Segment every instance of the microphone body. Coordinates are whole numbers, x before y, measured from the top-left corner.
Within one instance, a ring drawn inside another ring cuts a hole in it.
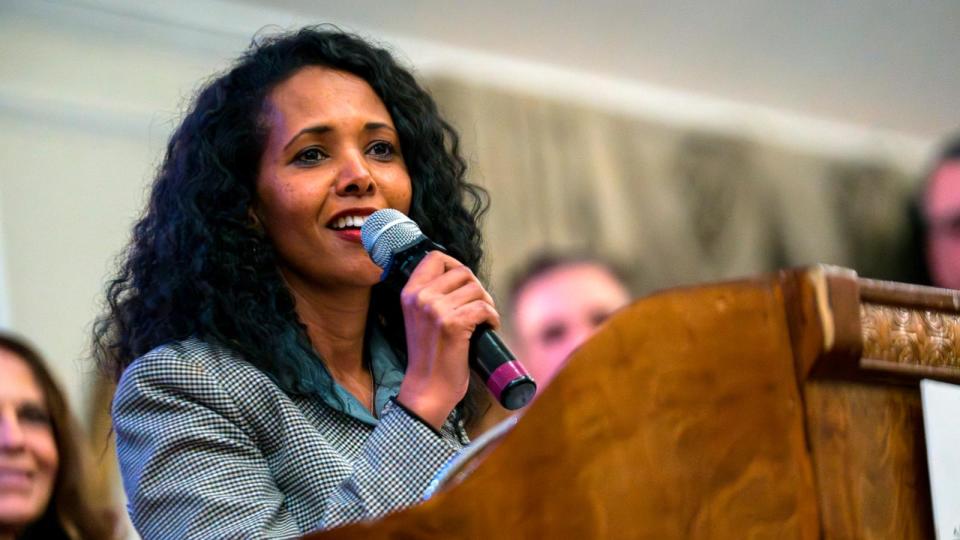
[[[385,270],[380,279],[399,293],[420,261],[432,250],[447,251],[441,246],[431,241],[422,233],[414,222],[400,212],[392,209],[378,210],[368,217],[361,229],[363,244],[376,264]],[[529,403],[536,391],[536,384],[513,354],[489,325],[485,324],[477,327],[471,337],[468,355],[469,365],[482,379],[489,390],[501,405],[510,410],[518,409]]]

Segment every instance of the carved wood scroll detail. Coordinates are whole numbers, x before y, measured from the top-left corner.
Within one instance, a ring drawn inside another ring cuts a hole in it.
[[[863,358],[918,366],[960,369],[960,314],[947,313],[935,310],[919,310],[881,304],[861,303],[860,313],[863,341]]]

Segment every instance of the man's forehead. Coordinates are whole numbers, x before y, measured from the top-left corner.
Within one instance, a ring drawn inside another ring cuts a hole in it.
[[[629,294],[626,289],[609,270],[604,267],[590,263],[584,263],[557,268],[531,279],[519,292],[514,304],[514,315],[515,324],[521,327],[540,326],[546,323],[587,316],[604,307],[607,311],[621,306],[629,301]]]

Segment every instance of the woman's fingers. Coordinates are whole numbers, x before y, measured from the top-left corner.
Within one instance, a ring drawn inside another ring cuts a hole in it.
[[[428,310],[438,316],[474,300],[482,300],[494,306],[492,298],[469,268],[463,265],[451,257],[439,252],[431,252],[424,258],[411,275],[401,294],[403,303],[409,307]]]
[[[453,319],[461,320],[462,324],[471,328],[485,322],[499,329],[500,319],[491,297],[477,281],[467,283],[453,291],[436,299],[435,308],[437,312]],[[482,307],[482,312],[477,311],[478,307]]]
[[[495,330],[500,328],[500,317],[493,305],[485,300],[475,300],[466,304],[462,305],[455,310],[457,314],[462,320],[466,324],[473,328],[485,323],[490,325]]]
[[[474,284],[481,289],[479,282],[469,269],[462,265],[457,267],[451,268],[440,274],[436,274],[428,281],[421,281],[407,284],[401,294],[405,297],[403,301],[419,305],[423,305],[431,303],[433,299],[442,297],[470,284]],[[431,271],[437,270],[434,267]]]
[[[443,275],[448,271],[461,267],[465,268],[464,265],[455,259],[439,251],[430,251],[418,264],[408,279],[404,289],[418,290],[435,279]]]
[[[470,337],[477,326],[485,323],[499,328],[500,320],[491,297],[469,269],[448,255],[438,252],[432,252],[427,254],[414,270],[403,289],[401,296],[408,350],[408,365],[398,398],[405,405],[435,426],[439,426],[466,391],[469,380],[468,354]]]

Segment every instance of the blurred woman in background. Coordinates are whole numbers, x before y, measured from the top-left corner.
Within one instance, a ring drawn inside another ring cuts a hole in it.
[[[111,520],[107,511],[95,509],[86,481],[88,470],[85,447],[62,393],[53,380],[43,360],[31,347],[14,337],[0,333],[0,421],[0,539],[101,539],[113,537]]]

